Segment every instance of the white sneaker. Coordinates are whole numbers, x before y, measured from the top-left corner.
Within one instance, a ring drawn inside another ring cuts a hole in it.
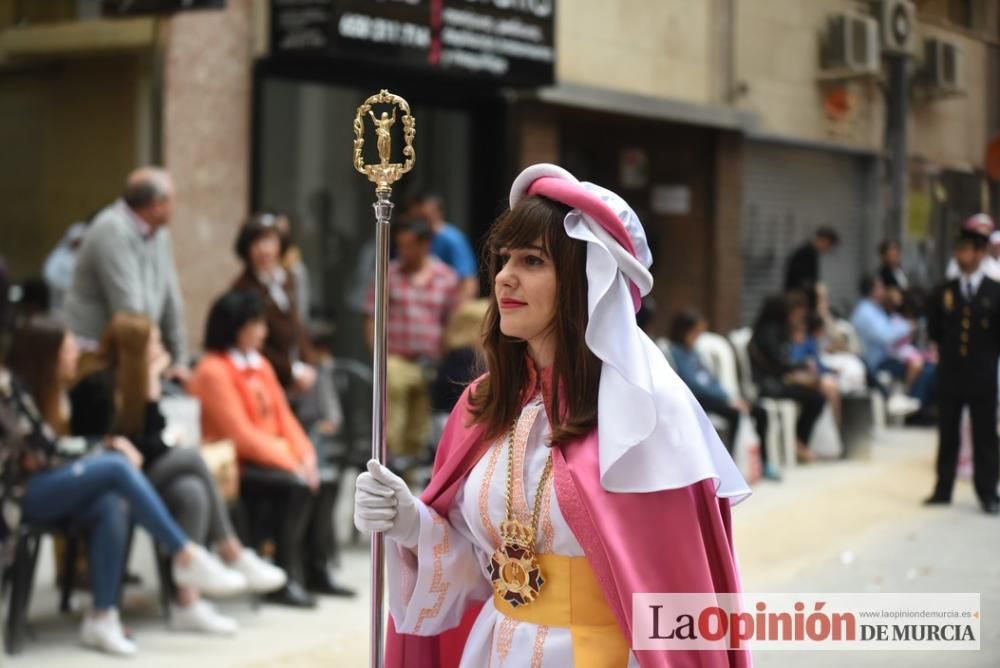
[[[247,591],[248,587],[247,579],[239,572],[225,566],[222,562],[199,545],[193,545],[192,550],[192,555],[187,564],[182,566],[175,562],[173,566],[174,581],[177,586],[195,589],[209,596],[221,597],[232,596]]]
[[[171,628],[177,631],[186,631],[227,636],[235,634],[239,627],[237,621],[221,614],[207,601],[203,599],[198,599],[192,605],[184,606],[171,605]]]
[[[893,394],[888,400],[886,409],[888,414],[892,416],[905,416],[917,412],[921,407],[921,402],[915,398],[900,394]]]
[[[137,646],[133,641],[126,637],[122,628],[117,610],[113,609],[99,616],[90,614],[86,615],[83,620],[80,633],[82,643],[86,646],[117,656],[134,656],[137,652]]]
[[[281,589],[287,583],[287,575],[282,569],[262,559],[251,549],[243,548],[238,558],[228,566],[241,573],[247,580],[250,590],[257,593],[267,593]]]

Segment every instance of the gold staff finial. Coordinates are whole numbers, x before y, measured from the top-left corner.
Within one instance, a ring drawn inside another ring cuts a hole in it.
[[[415,120],[405,99],[382,89],[379,93],[368,98],[357,110],[353,125],[355,134],[353,158],[354,168],[376,184],[376,192],[389,192],[393,183],[412,169],[415,159],[413,140],[415,136]],[[365,116],[370,117],[375,129],[379,160],[379,164],[365,164],[362,152],[364,144]],[[391,163],[391,129],[397,120],[397,107],[401,113],[400,119],[402,124],[404,144],[402,152],[404,159],[402,163]],[[393,104],[392,114],[383,111],[378,118],[372,109],[375,104]]]

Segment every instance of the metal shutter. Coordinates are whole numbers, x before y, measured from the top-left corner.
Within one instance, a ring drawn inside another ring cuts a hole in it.
[[[764,298],[782,290],[785,260],[793,249],[812,236],[818,227],[829,224],[841,235],[841,244],[835,251],[821,258],[821,278],[829,287],[832,305],[841,312],[848,312],[856,300],[856,287],[859,277],[877,264],[876,247],[880,239],[876,194],[877,186],[874,158],[856,155],[749,140],[745,156],[744,209],[742,232],[742,251],[744,271],[742,323],[752,323]]]

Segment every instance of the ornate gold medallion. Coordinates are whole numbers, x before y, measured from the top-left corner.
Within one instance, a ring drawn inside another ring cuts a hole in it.
[[[534,530],[515,520],[507,520],[501,523],[500,531],[502,544],[492,555],[489,567],[490,575],[495,591],[514,608],[531,602],[535,599],[544,583],[540,567],[533,551],[534,539]]]
[[[492,554],[488,568],[495,592],[514,608],[531,603],[538,595],[545,581],[538,561],[533,551],[542,501],[552,468],[552,457],[549,453],[536,491],[530,526],[513,518],[514,437],[517,424],[516,419],[508,440],[508,459],[506,489],[506,519],[500,523],[500,545]]]

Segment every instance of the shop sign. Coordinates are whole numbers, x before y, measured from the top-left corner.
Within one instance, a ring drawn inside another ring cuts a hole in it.
[[[654,213],[660,215],[672,215],[681,216],[691,214],[691,188],[685,184],[655,184],[651,190],[651,208]]]
[[[512,85],[541,85],[551,83],[554,77],[554,38],[555,0],[271,0],[271,51],[276,57],[319,56],[347,63],[370,63],[398,69],[491,80]]]

